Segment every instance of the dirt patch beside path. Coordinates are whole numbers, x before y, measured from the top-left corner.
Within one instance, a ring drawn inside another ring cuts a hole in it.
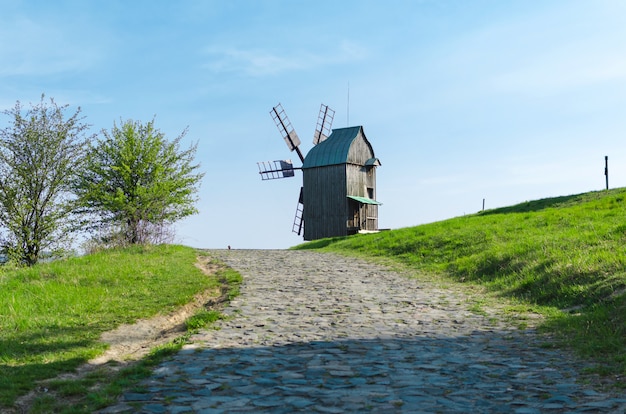
[[[226,285],[214,289],[210,289],[195,296],[193,301],[167,315],[158,315],[152,318],[139,320],[133,324],[125,324],[112,331],[106,332],[101,337],[102,342],[109,344],[107,351],[101,356],[89,361],[87,365],[101,365],[111,361],[122,362],[135,361],[147,355],[154,347],[168,343],[185,332],[185,321],[199,310],[203,308],[212,309],[224,302],[227,289]],[[200,257],[195,265],[208,275],[212,275],[218,270],[218,266],[210,262],[210,257]]]

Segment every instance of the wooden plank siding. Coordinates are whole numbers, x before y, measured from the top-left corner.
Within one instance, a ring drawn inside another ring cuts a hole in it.
[[[350,164],[346,166],[347,174],[347,195],[364,197],[376,200],[375,167],[371,166],[363,166]],[[353,212],[355,207],[349,204],[346,214],[348,218],[347,226],[350,228],[357,228],[357,230],[367,230],[371,231],[378,230],[378,205],[361,205],[360,210],[360,222],[356,223],[352,220]]]
[[[349,164],[345,166],[347,173],[347,179],[345,193],[346,197],[348,195],[357,196],[375,199],[375,176],[374,167],[368,167],[357,165]],[[368,193],[368,188],[372,189],[372,194]]]
[[[303,170],[304,198],[304,209],[303,214],[305,225],[304,240],[313,240],[326,237],[347,236],[346,223],[347,198],[346,193],[346,172],[345,165],[340,164]]]
[[[347,159],[346,161],[348,164],[365,165],[366,161],[375,156],[372,148],[368,141],[364,137],[362,132],[359,132],[352,143],[349,150]]]

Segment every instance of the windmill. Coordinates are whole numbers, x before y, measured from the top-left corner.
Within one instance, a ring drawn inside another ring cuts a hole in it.
[[[280,103],[271,109],[270,114],[280,133],[287,145],[290,151],[295,151],[303,164],[305,159],[299,147],[301,143],[299,138]],[[269,180],[295,177],[295,170],[301,170],[303,167],[294,167],[292,160],[275,160],[277,161],[258,162],[259,172],[261,176],[262,180]],[[316,145],[327,139],[330,133],[335,111],[328,107],[327,105],[321,104],[313,139],[313,144]],[[301,236],[304,223],[303,217],[304,205],[304,196],[303,198],[304,187],[301,187],[295,216],[291,231]]]

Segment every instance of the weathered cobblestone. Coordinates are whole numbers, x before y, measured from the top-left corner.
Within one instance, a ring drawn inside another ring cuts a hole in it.
[[[592,412],[621,413],[626,410],[626,399],[596,392],[576,383],[577,363],[564,352],[542,348],[533,330],[520,331],[500,320],[470,312],[466,294],[457,289],[444,289],[396,274],[380,266],[349,258],[304,251],[225,250],[209,252],[240,272],[244,278],[240,296],[234,299],[225,311],[229,318],[191,338],[193,342],[172,359],[164,362],[144,384],[147,391],[144,395],[129,393],[116,405],[101,412],[184,413],[314,412],[331,413],[352,412],[469,413],[587,413]]]

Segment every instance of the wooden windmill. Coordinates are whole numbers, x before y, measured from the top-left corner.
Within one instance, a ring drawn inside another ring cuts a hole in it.
[[[258,163],[259,173],[263,180],[295,177],[295,170],[303,170],[303,184],[301,188],[292,231],[300,235],[304,232],[304,240],[313,240],[326,237],[343,236],[360,232],[378,230],[378,207],[381,203],[375,200],[376,194],[376,167],[381,166],[361,126],[335,129],[330,131],[335,112],[323,104],[321,105],[313,140],[314,146],[305,157],[299,149],[300,141],[280,103],[270,113],[289,149],[296,152],[302,163],[302,167],[295,167],[290,160],[281,160]]]

